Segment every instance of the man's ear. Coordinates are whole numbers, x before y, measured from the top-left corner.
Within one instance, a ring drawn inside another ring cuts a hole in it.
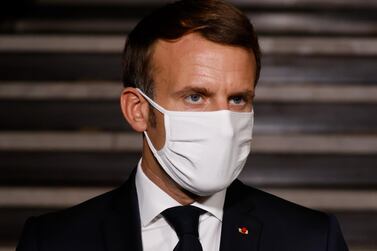
[[[148,115],[149,107],[148,103],[137,90],[136,88],[126,87],[122,92],[120,99],[120,103],[122,111],[124,117],[133,129],[138,132],[142,132],[147,129]]]

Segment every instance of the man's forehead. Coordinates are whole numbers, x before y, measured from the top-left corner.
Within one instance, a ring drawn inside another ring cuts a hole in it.
[[[255,80],[255,60],[253,54],[244,48],[221,44],[210,41],[198,34],[194,33],[190,33],[179,39],[172,41],[160,40],[155,44],[152,61],[154,85],[155,90],[165,90],[168,92],[179,90],[188,86],[205,87],[212,89],[233,89],[239,92],[244,92],[249,88],[253,89]]]
[[[161,53],[165,54],[174,55],[186,54],[195,51],[200,48],[207,45],[209,41],[205,39],[200,35],[195,33],[191,33],[186,35],[185,35],[178,39],[172,40],[165,40],[159,39],[154,46],[154,53],[155,55],[159,55]]]
[[[197,64],[210,61],[217,61],[227,56],[233,56],[239,58],[234,61],[236,67],[238,63],[243,63],[243,59],[255,61],[252,52],[240,47],[231,46],[213,42],[205,38],[198,33],[191,33],[175,40],[158,40],[154,46],[153,56],[152,58],[155,67],[161,66],[161,63],[170,63],[174,59],[176,64],[180,61],[184,61],[189,58],[194,59]]]

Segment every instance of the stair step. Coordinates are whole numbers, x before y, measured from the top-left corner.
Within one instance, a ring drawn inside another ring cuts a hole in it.
[[[119,185],[129,174],[131,170],[137,163],[140,157],[140,153],[132,153],[116,152],[112,153],[96,152],[11,152],[3,151],[0,155],[2,166],[2,175],[0,179],[0,185],[62,185],[67,184],[83,186],[94,185]],[[252,152],[244,170],[241,175],[242,180],[248,184],[260,187],[282,186],[287,187],[349,187],[353,188],[372,187],[377,187],[377,182],[374,178],[377,174],[377,169],[375,165],[377,157],[369,155],[356,155],[352,156],[321,154],[302,155],[290,154],[263,154]],[[88,177],[86,173],[92,173]]]
[[[119,99],[123,87],[122,83],[114,81],[83,81],[61,82],[57,81],[45,82],[38,82],[30,81],[26,82],[8,81],[0,81],[0,98],[3,99],[32,100],[56,99],[63,100],[112,100]],[[374,92],[374,87],[370,87],[369,91]],[[368,89],[364,95],[368,95]]]
[[[377,88],[373,86],[353,85],[343,85],[339,84],[337,85],[325,84],[321,85],[313,84],[288,84],[284,85],[272,86],[267,83],[260,82],[256,90],[256,96],[255,98],[256,102],[309,102],[314,103],[316,102],[320,103],[324,102],[339,103],[375,103],[377,99]]]
[[[373,248],[374,250],[377,246],[377,241],[376,237],[377,229],[377,222],[376,211],[358,212],[351,212],[347,211],[341,212],[336,212],[335,214],[338,218],[345,238],[348,244],[352,247],[353,245],[358,246],[363,246],[366,248]]]
[[[63,53],[118,53],[122,51],[124,46],[125,40],[125,36],[105,35],[48,35],[42,35],[34,34],[32,35],[0,35],[0,52],[40,52]],[[377,55],[377,38],[361,38],[343,37],[339,38],[329,37],[273,37],[263,36],[259,38],[263,54],[284,54],[307,55],[359,55],[370,56]]]
[[[377,103],[377,84],[370,86],[366,86],[354,84],[336,84],[299,84],[285,83],[287,84],[274,85],[267,82],[260,82],[257,87],[255,100],[258,102],[298,102],[323,103],[327,102],[336,103]],[[104,81],[90,82],[86,81],[68,82],[34,82],[0,81],[0,98],[4,99],[31,100],[47,100],[51,99],[66,100],[118,100],[124,85],[118,82]]]
[[[377,39],[373,38],[353,38],[343,37],[339,38],[319,37],[260,37],[260,44],[263,54],[284,54],[307,55],[344,55],[353,56],[357,55],[372,56],[377,54]]]
[[[0,81],[78,81],[76,80],[85,81],[120,81],[121,77],[121,54],[104,54],[76,53],[72,54],[62,53],[6,53],[4,52],[0,54]],[[328,84],[332,83],[351,84],[376,84],[377,72],[374,67],[377,63],[377,57],[320,56],[271,55],[267,55],[262,58],[262,64],[261,81],[273,83],[323,83]]]
[[[99,99],[79,100],[52,99],[46,100],[0,100],[0,106],[6,108],[0,110],[0,130],[25,131],[34,130],[40,132],[46,130],[59,130],[70,131],[74,130],[89,131],[131,131],[131,128],[122,116],[119,100],[103,100]],[[255,133],[259,134],[312,133],[354,134],[363,133],[377,134],[377,111],[375,103],[333,103],[289,102],[263,101],[257,100],[254,107],[255,113]]]
[[[0,156],[0,161],[2,168],[2,174],[0,178],[0,186],[77,186],[81,187],[88,186],[112,186],[119,185],[127,178],[131,171],[137,164],[141,156],[140,152],[129,152],[119,151],[109,152],[93,151],[89,152],[67,151],[1,151]],[[358,155],[326,154],[286,154],[258,153],[253,150],[240,177],[247,184],[263,188],[264,187],[342,188],[346,189],[377,188],[377,166],[377,155],[368,155],[362,154]]]
[[[14,132],[10,131],[6,132],[2,131],[0,134],[0,150],[7,151],[106,151],[137,151],[141,150],[142,144],[141,134],[131,133],[99,132]],[[256,134],[253,139],[253,152],[258,153],[315,153],[338,154],[377,154],[377,135],[322,135],[324,134],[312,135],[287,134],[281,135],[260,135]]]
[[[140,19],[153,9],[151,6],[87,6],[36,6],[27,8],[30,11],[12,11],[9,18],[0,23],[0,32],[5,33],[72,33],[87,34],[91,33],[98,34],[104,33],[109,34],[126,34],[130,32]],[[341,36],[366,36],[371,37],[377,34],[375,11],[373,7],[346,8],[331,8],[327,9],[317,8],[280,9],[250,8],[245,7],[244,12],[250,19],[256,28],[259,35],[318,35]]]
[[[0,187],[0,208],[63,208],[73,206],[96,196],[111,190],[113,187],[93,187],[89,188],[65,187]],[[275,188],[273,189],[263,189],[267,192],[307,207],[330,211],[370,211],[377,210],[377,190],[359,190],[355,191],[351,190],[315,189],[283,189]]]
[[[265,55],[262,59],[261,81],[284,84],[288,82],[293,83],[335,83],[359,83],[357,84],[368,83],[370,84],[376,82],[371,78],[377,77],[377,73],[374,66],[377,62],[377,57],[358,57],[336,56],[331,57],[319,56],[279,56]]]
[[[13,51],[30,52],[55,52],[78,53],[82,52],[95,53],[118,53],[122,51],[126,38],[125,36],[105,35],[58,35],[60,34],[52,35],[44,35],[34,34],[32,35],[0,35],[0,51],[7,52]]]
[[[375,36],[377,33],[376,22],[376,18],[367,18],[374,14],[371,14],[354,11],[355,12],[335,12],[331,13],[327,11],[320,10],[317,12],[289,12],[287,11],[271,13],[252,13],[248,14],[249,18],[260,35],[287,35],[310,36],[314,35],[345,36]]]
[[[142,139],[141,134],[132,133],[98,132],[20,132],[8,132],[0,131],[0,150],[11,150],[16,151],[23,150],[36,151],[34,150],[53,151],[59,150],[62,151],[125,151],[140,151],[142,146]]]
[[[376,188],[377,182],[377,165],[377,155],[355,154],[331,154],[327,153],[307,154],[297,154],[293,153],[287,154],[282,153],[278,154],[270,153],[257,153],[253,148],[245,167],[240,176],[240,177],[246,184],[259,187],[293,187],[334,188],[343,188],[354,189],[365,188],[369,189]]]

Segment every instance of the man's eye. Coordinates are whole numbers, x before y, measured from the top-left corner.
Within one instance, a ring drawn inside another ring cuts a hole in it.
[[[189,103],[193,103],[194,104],[198,103],[202,101],[202,99],[201,95],[197,94],[192,94],[190,95],[186,97],[185,96],[185,101]]]
[[[232,97],[230,100],[231,103],[237,105],[243,104],[245,103],[245,99],[241,96],[234,96],[236,97]]]

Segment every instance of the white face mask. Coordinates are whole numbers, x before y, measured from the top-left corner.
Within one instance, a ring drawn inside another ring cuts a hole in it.
[[[168,175],[179,185],[184,189],[194,194],[201,196],[209,196],[226,188],[236,179],[243,168],[250,150],[252,136],[253,120],[253,112],[234,112],[227,110],[204,112],[170,111],[166,110],[160,106],[138,89],[139,92],[147,99],[150,104],[164,115],[165,135],[165,143],[161,150],[156,150],[151,141],[146,131],[144,133],[148,144],[156,159]]]

